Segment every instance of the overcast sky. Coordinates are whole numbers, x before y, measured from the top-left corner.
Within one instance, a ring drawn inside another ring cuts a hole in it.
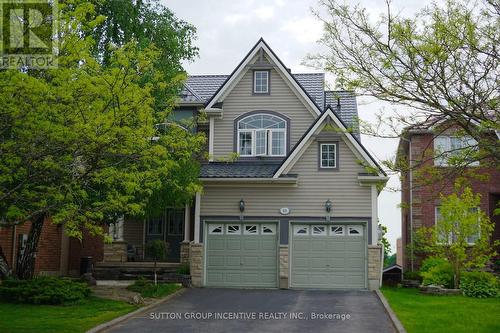
[[[259,38],[263,37],[269,45],[293,73],[318,71],[301,64],[308,53],[316,53],[321,49],[316,42],[322,35],[322,26],[311,14],[311,8],[319,8],[318,2],[313,0],[268,0],[264,1],[250,0],[160,0],[180,18],[196,26],[198,38],[196,44],[200,50],[200,57],[192,63],[186,63],[185,67],[189,74],[230,74]],[[401,236],[401,217],[398,205],[401,197],[399,192],[383,191],[379,197],[379,216],[381,223],[389,227],[388,237],[394,252],[396,239]],[[382,139],[369,137],[362,135],[362,142],[377,159],[386,159],[394,156],[398,141],[394,139]],[[358,99],[359,117],[366,121],[374,120],[377,112],[389,113],[397,107],[372,100]],[[426,0],[393,0],[393,7],[403,15],[410,16],[432,1]],[[352,3],[359,3],[366,8],[371,15],[378,17],[385,8],[385,2],[381,0],[359,0]],[[389,182],[389,187],[399,187],[398,176],[392,176]],[[329,78],[327,84],[333,86],[334,82]]]

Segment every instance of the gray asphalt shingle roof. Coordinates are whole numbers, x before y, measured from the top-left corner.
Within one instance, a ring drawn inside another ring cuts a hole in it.
[[[200,176],[202,178],[268,178],[272,177],[275,171],[279,166],[281,162],[271,163],[239,162],[233,162],[229,163],[225,162],[212,162],[208,164],[202,164]]]
[[[334,110],[337,104],[337,98],[340,98],[341,111],[339,117],[349,126],[353,125],[358,115],[356,97],[351,91],[324,91],[324,73],[300,73],[298,74],[292,74],[307,93],[320,108],[324,110],[327,105],[331,105]],[[206,102],[211,98],[227,79],[228,75],[193,75],[189,76],[185,86],[181,93],[181,97],[183,101],[191,102],[193,101]]]

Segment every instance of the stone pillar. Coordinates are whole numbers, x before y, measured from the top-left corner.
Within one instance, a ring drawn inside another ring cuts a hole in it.
[[[125,242],[116,241],[110,244],[104,244],[104,250],[103,261],[106,262],[126,262],[127,260],[127,243]]]
[[[370,290],[374,290],[379,289],[380,285],[381,273],[382,266],[381,259],[382,247],[379,245],[369,245],[368,248],[368,286]]]
[[[280,265],[279,266],[279,276],[280,278],[279,283],[279,287],[282,289],[288,289],[289,269],[289,246],[287,245],[280,245],[279,260]]]
[[[183,265],[188,265],[190,262],[190,242],[188,241],[182,241],[180,247],[180,263]]]
[[[203,244],[199,243],[192,242],[190,245],[190,274],[192,279],[192,283],[193,287],[202,287],[203,283]]]

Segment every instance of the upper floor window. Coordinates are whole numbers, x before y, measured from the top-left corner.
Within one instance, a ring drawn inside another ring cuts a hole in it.
[[[451,244],[457,241],[457,237],[451,229],[453,229],[450,225],[449,229],[451,230],[448,233],[441,229],[447,229],[445,228],[440,228],[440,231],[438,235],[438,241],[443,244]],[[480,232],[468,235],[466,238],[467,243],[470,245],[474,245],[476,241],[480,238]],[[442,220],[441,210],[439,206],[435,206],[435,225],[437,226]],[[469,210],[470,214],[477,214],[478,208],[476,207]],[[455,226],[458,231],[460,231],[459,227]],[[479,220],[478,225],[479,227]]]
[[[257,94],[268,94],[269,92],[269,71],[265,70],[261,71],[258,70],[254,71],[254,87],[253,92]]]
[[[434,165],[439,166],[448,166],[450,159],[455,158],[467,158],[468,149],[477,149],[477,141],[470,137],[466,136],[462,137],[450,136],[438,136],[434,138]],[[480,161],[474,161],[468,164],[471,166],[478,166]]]
[[[334,169],[337,168],[337,144],[335,143],[321,143],[320,146],[320,168]]]
[[[277,116],[266,114],[254,114],[240,120],[237,125],[238,149],[239,155],[244,157],[255,156],[286,156],[286,135],[287,125],[285,120]]]

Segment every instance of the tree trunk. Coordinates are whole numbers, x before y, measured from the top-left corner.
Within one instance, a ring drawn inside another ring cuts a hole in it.
[[[16,277],[20,279],[30,279],[34,277],[35,263],[36,253],[38,248],[38,244],[44,222],[46,215],[42,214],[35,218],[32,222],[30,230],[26,244],[22,253],[18,255],[18,258],[16,268]]]
[[[5,255],[1,246],[0,247],[0,279],[3,279],[11,276],[11,269],[8,264],[7,259]]]

